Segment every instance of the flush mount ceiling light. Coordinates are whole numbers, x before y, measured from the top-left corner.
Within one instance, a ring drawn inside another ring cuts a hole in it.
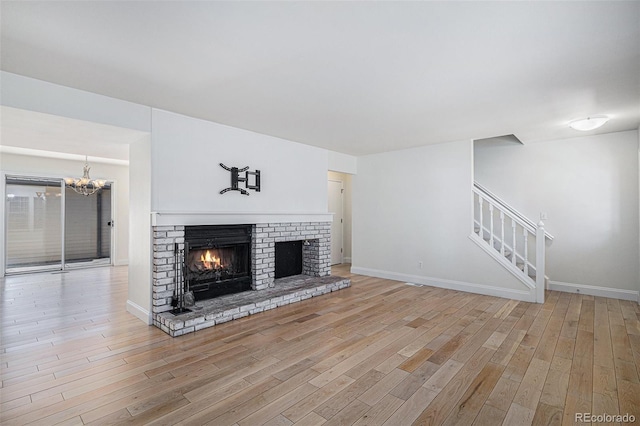
[[[575,130],[584,131],[588,131],[596,129],[600,127],[610,120],[608,116],[602,115],[597,115],[582,119],[574,120],[569,123],[569,127],[573,128]]]

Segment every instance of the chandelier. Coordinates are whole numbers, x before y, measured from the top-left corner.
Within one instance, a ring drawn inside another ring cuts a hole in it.
[[[87,196],[91,195],[99,191],[105,186],[106,182],[105,180],[94,180],[90,178],[89,174],[90,168],[88,164],[87,156],[85,156],[85,164],[83,170],[83,178],[65,178],[64,180],[67,186],[75,191],[76,193]]]

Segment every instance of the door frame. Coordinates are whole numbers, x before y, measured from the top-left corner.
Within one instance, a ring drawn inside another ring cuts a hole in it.
[[[341,213],[340,211],[341,220],[340,225],[341,233],[342,242],[341,240],[340,246],[341,250],[340,255],[340,264],[344,263],[344,181],[340,179],[335,179],[329,178],[327,182],[335,182],[340,184],[340,190],[341,188],[340,197],[340,205]],[[333,263],[330,258],[330,262],[333,266]]]

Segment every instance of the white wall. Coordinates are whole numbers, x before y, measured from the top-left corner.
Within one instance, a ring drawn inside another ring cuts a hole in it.
[[[115,203],[113,207],[115,224],[114,234],[114,250],[112,254],[113,262],[117,265],[124,265],[128,264],[129,250],[129,173],[127,166],[91,162],[91,177],[95,179],[105,179],[113,181],[112,187]],[[82,173],[84,162],[78,161],[29,156],[3,153],[0,158],[0,170],[5,173],[11,174],[33,176],[41,176],[61,178],[71,176],[80,177]],[[4,249],[4,232],[2,234],[0,244]],[[3,211],[6,203],[2,203]],[[4,187],[4,181],[0,183]]]
[[[328,164],[329,170],[341,173],[352,174],[357,174],[357,157],[352,156],[347,154],[340,153],[333,151],[328,151]]]
[[[523,145],[501,146],[477,146],[475,150],[475,176],[477,181],[537,222],[540,212],[547,212],[546,228],[556,239],[547,251],[547,272],[552,284],[571,284],[634,291],[638,291],[639,264],[638,131],[604,134]]]
[[[462,141],[425,146],[418,148],[366,156],[358,157],[358,174],[353,177],[353,272],[371,275],[526,300],[533,300],[531,292],[520,282],[470,240],[472,213],[472,141]]]
[[[194,212],[327,213],[327,181],[328,159],[326,150],[223,125],[153,109],[151,157],[152,161],[152,210],[160,212]],[[261,192],[250,191],[249,197],[234,191],[221,195],[219,191],[230,186],[230,173],[220,167],[218,163],[241,168],[249,165],[251,171],[261,169]]]
[[[150,155],[151,139],[149,135],[140,141],[130,144],[129,151],[130,165],[129,169],[130,183],[132,190],[129,204],[130,236],[130,247],[129,276],[127,310],[148,324],[152,324],[151,311],[152,304],[151,295],[152,280],[151,276],[152,266],[151,233],[151,168]]]

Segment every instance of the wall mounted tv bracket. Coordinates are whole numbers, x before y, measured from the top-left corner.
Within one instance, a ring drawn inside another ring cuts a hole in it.
[[[231,173],[231,186],[220,191],[220,195],[230,191],[238,191],[244,195],[250,195],[250,193],[244,189],[239,187],[238,183],[245,182],[245,188],[260,192],[260,187],[261,183],[260,178],[260,170],[249,171],[249,166],[240,169],[236,167],[229,167],[220,162],[220,166]],[[240,177],[240,173],[244,172],[245,173],[244,177]],[[253,177],[253,184],[251,184],[251,177]]]

